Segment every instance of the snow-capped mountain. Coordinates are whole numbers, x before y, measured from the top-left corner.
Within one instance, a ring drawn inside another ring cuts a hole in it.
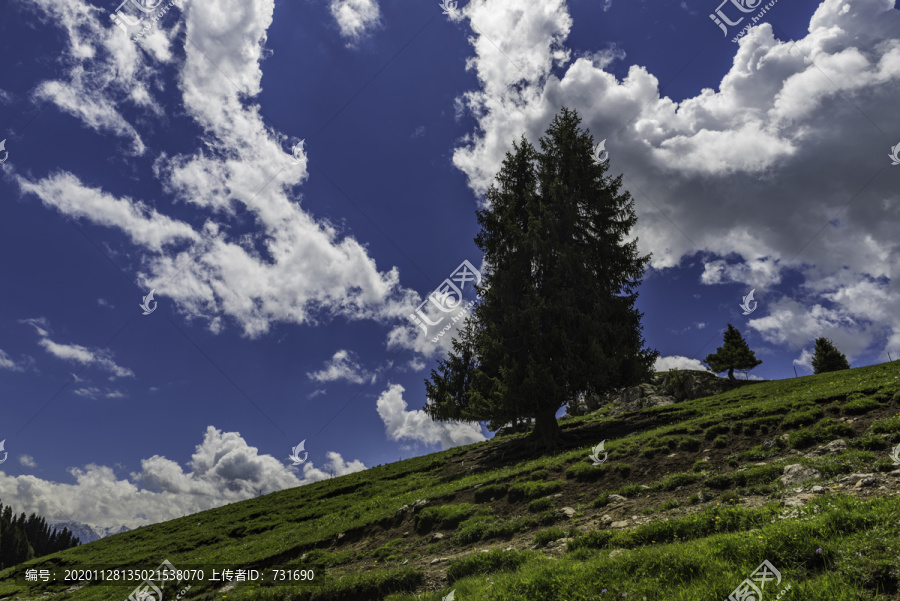
[[[48,525],[60,530],[66,528],[84,544],[98,540],[105,537],[129,531],[130,529],[123,525],[119,527],[106,527],[71,521],[48,521]]]

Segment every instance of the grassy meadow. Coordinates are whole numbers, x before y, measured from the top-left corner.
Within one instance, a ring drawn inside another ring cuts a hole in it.
[[[178,569],[204,568],[208,579],[168,584],[164,600],[181,598],[200,601],[439,601],[453,594],[454,601],[588,601],[624,598],[631,600],[722,601],[766,559],[780,572],[781,581],[766,584],[763,599],[846,601],[900,598],[900,468],[889,455],[900,442],[900,361],[815,376],[748,384],[724,394],[613,416],[608,406],[593,414],[561,420],[566,441],[558,453],[540,455],[522,435],[506,436],[271,494],[132,531],[32,561],[0,574],[0,600],[65,599],[75,601],[125,600],[136,586],[75,582],[25,582],[24,569],[51,569],[60,577],[66,569],[108,567],[152,569],[167,559]],[[259,569],[264,582],[208,582],[212,568]],[[818,470],[816,477],[788,488],[780,481],[786,465],[801,464]],[[604,439],[609,456],[601,466],[591,465],[589,449]],[[818,448],[838,438],[847,448],[832,453]],[[302,571],[314,573],[312,583],[290,581]]]

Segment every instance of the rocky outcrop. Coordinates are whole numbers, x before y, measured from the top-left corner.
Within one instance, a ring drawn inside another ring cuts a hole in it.
[[[621,389],[602,395],[589,395],[568,404],[567,411],[568,415],[585,415],[613,403],[612,415],[656,406],[669,405],[679,401],[690,400],[724,392],[734,387],[734,383],[708,372],[693,370],[681,370],[655,375],[651,382]]]

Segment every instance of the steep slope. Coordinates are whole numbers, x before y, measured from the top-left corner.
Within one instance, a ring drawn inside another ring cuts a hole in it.
[[[206,578],[169,583],[164,599],[182,597],[201,600],[440,600],[452,593],[455,601],[583,601],[616,597],[653,600],[724,599],[766,560],[780,572],[777,581],[768,582],[764,598],[799,599],[896,599],[900,572],[900,471],[889,453],[900,441],[900,362],[815,376],[750,384],[720,394],[621,413],[613,402],[590,414],[562,420],[567,448],[557,454],[535,457],[522,435],[507,436],[269,495],[108,538],[32,562],[22,568],[54,569],[61,578],[65,569],[110,566],[154,569],[166,559],[179,569],[204,569]],[[84,582],[30,582],[0,571],[0,599],[126,599],[138,582],[113,587]],[[266,580],[209,582],[212,569],[258,569]],[[608,457],[601,466],[591,465],[589,450],[604,439]]]

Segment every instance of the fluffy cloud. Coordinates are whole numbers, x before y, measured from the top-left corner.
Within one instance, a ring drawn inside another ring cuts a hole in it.
[[[900,346],[900,243],[895,235],[900,221],[900,198],[885,155],[895,140],[886,141],[881,132],[900,130],[900,117],[893,100],[900,91],[900,16],[892,0],[823,0],[810,21],[809,33],[798,41],[777,41],[769,24],[754,26],[737,46],[722,46],[735,52],[733,63],[718,85],[678,102],[662,95],[657,77],[640,65],[632,65],[622,81],[604,69],[610,60],[588,55],[570,61],[565,43],[573,22],[563,1],[523,0],[512,5],[501,0],[471,0],[464,13],[472,29],[473,54],[468,65],[478,76],[480,87],[458,98],[459,108],[470,112],[480,127],[455,150],[453,160],[476,193],[483,196],[511,145],[523,132],[534,144],[562,105],[575,109],[597,139],[607,138],[612,174],[624,173],[624,186],[634,195],[639,219],[635,230],[642,253],[653,252],[653,268],[668,269],[698,251],[706,258],[702,284],[738,283],[762,288],[774,307],[782,294],[776,290],[787,270],[794,270],[805,280],[800,289],[803,305],[789,310],[796,320],[771,315],[782,331],[778,334],[769,322],[759,322],[770,340],[790,340],[795,348],[808,343],[816,322],[827,330],[837,320],[847,326],[834,336],[847,338],[860,323],[872,322],[856,334],[853,350]]]
[[[403,323],[395,327],[389,332],[387,344],[388,348],[398,347],[412,350],[426,357],[444,356],[452,350],[452,342],[471,316],[470,305],[475,298],[474,286],[481,283],[481,275],[485,270],[484,260],[478,268],[467,261],[454,269],[438,287],[426,297],[427,303],[415,298],[415,305],[409,307]],[[425,365],[413,359],[409,366],[415,370],[423,369]],[[462,294],[461,300],[455,291],[449,288],[447,280],[452,280],[453,284]],[[418,322],[408,321],[411,314]]]
[[[760,333],[767,342],[786,346],[791,349],[796,350],[812,346],[816,338],[823,337],[830,338],[840,350],[846,354],[849,360],[863,352],[871,339],[878,334],[872,321],[861,321],[851,312],[839,306],[830,308],[817,303],[803,303],[789,299],[782,299],[771,306],[769,315],[748,321],[748,325]],[[797,364],[809,364],[805,361]]]
[[[317,468],[311,463],[307,463],[303,464],[303,483],[310,483],[361,471],[368,469],[361,461],[357,460],[346,462],[338,452],[328,452],[326,455],[327,459],[322,468]]]
[[[79,119],[83,124],[99,134],[111,134],[128,141],[130,154],[141,155],[147,150],[135,126],[123,116],[121,107],[126,104],[129,110],[136,109],[144,115],[157,116],[162,114],[161,104],[153,97],[152,90],[161,87],[160,76],[145,57],[152,57],[153,62],[163,63],[171,59],[167,44],[159,44],[164,35],[158,32],[152,43],[148,40],[148,55],[144,54],[136,44],[110,23],[109,10],[78,0],[25,0],[64,31],[67,50],[64,62],[67,79],[46,81],[37,86],[34,95],[36,100],[52,102],[61,110]]]
[[[341,36],[349,40],[348,45],[353,45],[368,33],[380,24],[380,10],[376,0],[332,0],[330,10],[340,29]]]
[[[340,350],[335,353],[330,361],[326,363],[325,367],[319,371],[306,374],[311,379],[318,382],[328,382],[340,380],[344,380],[358,384],[369,383],[374,383],[377,378],[377,374],[364,369],[350,356],[350,352],[346,350]]]
[[[111,379],[127,377],[134,377],[135,373],[131,369],[120,366],[112,359],[113,355],[109,349],[92,349],[79,345],[58,343],[50,339],[48,330],[49,326],[45,318],[33,318],[19,321],[33,326],[40,337],[39,344],[49,353],[57,358],[87,366],[93,366],[111,373]]]
[[[162,521],[254,497],[260,491],[267,493],[317,481],[329,477],[332,472],[339,475],[367,469],[360,461],[345,462],[339,454],[331,452],[321,470],[310,463],[305,464],[303,477],[271,455],[260,455],[257,448],[248,445],[239,433],[221,431],[209,425],[202,441],[195,449],[187,471],[172,460],[156,455],[142,461],[142,470],[122,479],[109,467],[91,464],[82,468],[69,468],[75,484],[46,481],[30,475],[13,476],[0,472],[0,498],[20,511],[36,512],[49,520],[74,520],[107,527],[125,525],[132,528]],[[34,459],[28,458],[19,461],[24,467],[33,467]]]
[[[295,142],[269,128],[253,100],[261,91],[263,47],[274,10],[274,1],[215,0],[186,3],[184,14],[170,30],[158,29],[137,41],[108,22],[108,12],[76,0],[27,0],[63,31],[69,44],[62,63],[74,65],[66,82],[44,82],[41,97],[60,91],[56,104],[99,133],[115,134],[132,140],[135,152],[143,152],[138,130],[167,122],[157,100],[171,71],[181,93],[181,111],[203,131],[194,151],[172,156],[162,154],[153,161],[154,174],[172,202],[200,211],[197,229],[167,215],[164,201],[152,210],[144,200],[88,187],[74,174],[63,172],[37,178],[15,175],[23,193],[36,196],[63,215],[82,218],[124,232],[142,253],[138,285],[168,297],[186,318],[204,321],[212,332],[220,331],[229,317],[249,336],[262,335],[275,323],[317,323],[321,316],[341,316],[348,319],[397,319],[409,312],[415,294],[400,287],[397,268],[380,272],[361,243],[312,218],[299,207],[295,188],[308,177],[307,155],[301,150],[298,164],[284,146]],[[368,28],[378,5],[356,0],[337,10],[352,32],[361,33],[352,23],[351,12]],[[228,235],[242,212],[250,213],[256,229],[238,236]],[[123,106],[130,104],[145,109],[139,121],[123,124]],[[92,100],[80,109],[60,103],[79,98],[89,92]],[[174,35],[183,28],[188,37]],[[177,53],[172,46],[184,43]]]
[[[428,445],[440,443],[442,449],[463,445],[486,440],[480,426],[474,423],[454,422],[436,422],[421,410],[406,411],[408,404],[403,398],[404,387],[394,384],[382,393],[377,400],[377,411],[385,425],[386,432],[390,439],[397,441],[402,440],[413,441]]]
[[[181,240],[196,242],[201,238],[189,225],[162,215],[141,202],[126,197],[117,198],[97,188],[86,187],[71,173],[58,173],[36,182],[19,176],[18,182],[23,192],[34,194],[47,206],[54,208],[64,215],[75,218],[88,218],[96,224],[119,229],[127,233],[134,243],[158,252],[162,251],[164,245],[173,244]]]
[[[708,285],[730,283],[745,283],[750,286],[762,288],[780,283],[782,274],[777,262],[766,256],[749,261],[731,264],[724,260],[715,260],[704,263],[704,270],[701,276],[701,283]]]
[[[708,371],[707,367],[699,360],[677,355],[675,356],[658,357],[653,367],[653,371],[662,372],[667,371],[670,369],[684,369],[691,370]]]

